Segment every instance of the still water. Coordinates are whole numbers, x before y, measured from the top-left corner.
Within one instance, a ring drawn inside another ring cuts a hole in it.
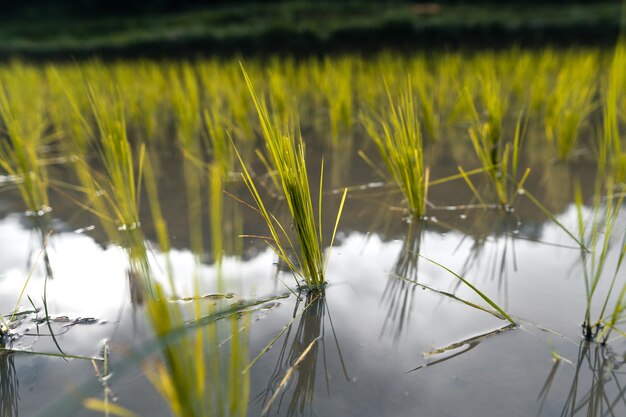
[[[176,158],[164,157],[159,186],[174,248],[170,253],[178,295],[192,294],[194,277],[200,277],[202,294],[222,293],[232,300],[262,300],[252,311],[248,332],[250,361],[271,344],[250,369],[249,415],[366,416],[499,416],[624,415],[626,339],[614,336],[606,347],[586,342],[580,337],[586,302],[579,247],[561,228],[521,196],[514,212],[453,206],[467,204],[473,196],[463,181],[432,187],[427,220],[411,223],[403,218],[401,197],[392,186],[384,185],[362,160],[334,161],[327,190],[336,183],[358,186],[350,192],[328,268],[326,297],[309,300],[289,293],[294,286],[293,276],[281,269],[273,252],[257,239],[236,237],[225,244],[222,290],[215,283],[217,272],[210,250],[196,257],[189,249],[182,170]],[[75,207],[63,194],[51,193],[52,212],[44,217],[53,232],[46,240],[48,262],[43,261],[40,218],[25,215],[16,194],[0,193],[0,304],[5,315],[12,311],[21,293],[20,310],[23,314],[6,346],[20,352],[0,352],[0,416],[100,415],[81,406],[81,395],[102,398],[106,389],[119,404],[142,416],[169,416],[169,409],[145,376],[146,364],[131,355],[147,344],[151,334],[135,291],[125,251],[107,240],[94,217]],[[579,178],[587,197],[592,190],[593,164],[584,160],[535,167],[526,185],[567,228],[575,229],[576,219],[571,190],[574,177]],[[456,272],[485,293],[520,324],[514,328],[508,322],[459,300],[465,300],[488,307],[474,292],[431,259]],[[263,235],[265,228],[256,214],[231,198],[226,209],[241,225],[231,228],[247,235]],[[149,220],[142,224],[149,243],[151,269],[156,279],[165,283],[165,257],[158,249]],[[441,177],[455,172],[458,161],[443,153],[430,155],[432,175]],[[326,201],[326,230],[331,230],[337,203],[330,192]],[[106,345],[110,378],[98,379],[103,364],[88,358],[101,358]],[[228,191],[247,199],[247,191],[235,181]],[[597,290],[601,295],[608,289],[610,279],[604,279]],[[308,152],[312,161],[322,159],[313,145]],[[607,265],[615,265],[618,255],[611,250]],[[283,379],[295,362],[296,366],[283,387]],[[51,321],[45,322],[44,295]],[[46,263],[53,274],[46,281]],[[623,215],[616,230],[624,230]],[[626,279],[623,270],[617,281]],[[62,353],[76,358],[57,357]]]

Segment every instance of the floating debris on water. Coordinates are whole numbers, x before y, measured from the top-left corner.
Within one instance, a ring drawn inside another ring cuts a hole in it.
[[[46,214],[52,212],[52,208],[48,206],[42,206],[39,210],[35,211],[29,210],[24,213],[28,217],[42,217]]]
[[[95,226],[94,225],[90,225],[85,227],[79,228],[73,231],[77,234],[82,234],[87,232],[95,230]]]
[[[122,224],[122,225],[117,227],[117,230],[120,231],[129,231],[138,229],[141,225],[141,222],[134,222],[128,225],[126,224]]]
[[[9,184],[18,184],[22,182],[23,182],[22,178],[12,175],[0,175],[0,185]]]
[[[101,322],[97,319],[92,317],[83,317],[71,318],[65,315],[61,316],[49,317],[38,317],[33,319],[33,322],[37,324],[42,324],[48,321],[56,323],[65,323],[64,327],[68,327],[76,325],[92,325]]]
[[[234,293],[210,293],[212,294],[207,294],[199,296],[195,296],[175,297],[169,298],[168,301],[173,302],[183,301],[206,300],[234,299],[235,295]]]

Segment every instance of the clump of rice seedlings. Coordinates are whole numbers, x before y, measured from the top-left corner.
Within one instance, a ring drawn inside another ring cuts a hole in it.
[[[247,312],[240,312],[243,308],[228,306],[220,301],[204,299],[198,291],[199,284],[197,275],[194,281],[195,292],[190,305],[183,302],[172,302],[172,298],[177,300],[173,272],[168,258],[169,295],[160,284],[151,282],[152,291],[146,301],[146,313],[159,344],[159,357],[145,364],[146,375],[165,399],[173,415],[182,417],[193,416],[246,416],[249,395],[249,374],[243,372],[248,362],[248,332],[249,320]],[[169,251],[169,242],[166,225],[161,213],[154,173],[150,159],[146,159],[144,177],[153,219],[162,251]],[[211,210],[216,210],[218,215],[211,215],[212,226],[221,232],[222,192],[223,167],[217,161],[211,165],[210,179],[219,182],[214,186],[211,182]],[[218,264],[218,289],[221,285],[220,272]],[[214,247],[215,252],[221,253],[221,249]],[[212,224],[216,218],[219,224]]]
[[[85,127],[85,134],[89,133],[100,140],[87,140],[69,135],[68,140],[72,142],[77,157],[72,163],[81,186],[62,185],[84,194],[86,202],[75,200],[78,205],[98,217],[103,228],[110,240],[120,245],[127,251],[129,258],[128,276],[133,304],[141,304],[149,269],[146,249],[139,217],[139,202],[141,191],[141,180],[145,151],[142,147],[136,160],[129,139],[128,141],[123,105],[114,91],[109,94],[98,94],[90,87],[88,92],[97,131]],[[103,170],[94,169],[92,162],[87,160],[87,155],[83,147],[85,143],[93,143]],[[85,120],[77,116],[79,120]]]
[[[282,63],[285,67],[274,64],[265,75],[268,82],[268,90],[272,92],[271,97],[272,108],[275,115],[282,125],[288,126],[290,121],[294,120],[293,114],[298,112],[298,103],[295,94],[289,88],[288,83],[291,81],[289,75],[284,73],[290,68],[292,68],[293,62],[287,59]]]
[[[616,182],[621,183],[626,182],[626,153],[623,149],[620,119],[620,106],[621,102],[626,96],[623,92],[626,85],[626,76],[623,69],[626,64],[626,42],[622,41],[616,46],[614,53],[603,98],[603,124],[599,139],[598,156],[600,171],[605,175],[612,177]]]
[[[223,205],[224,170],[217,164],[212,164],[209,169],[209,182],[210,188],[209,200],[211,205],[210,216],[210,222],[212,237],[212,248],[216,265],[218,271],[218,275],[221,276],[221,268],[223,257],[223,239],[222,232],[224,203]],[[218,291],[221,291],[219,284]],[[220,278],[217,283],[221,282]]]
[[[107,189],[110,193],[111,200],[116,203],[112,206],[116,216],[118,230],[131,230],[137,228],[140,223],[138,208],[140,193],[140,179],[135,172],[135,162],[131,145],[127,137],[127,133],[124,110],[120,100],[116,99],[111,103],[99,97],[91,90],[90,96],[93,110],[96,121],[100,139],[99,154],[106,173]],[[140,173],[144,154],[142,149],[139,159]]]
[[[174,297],[176,297],[176,291],[173,279],[173,270],[169,254],[171,249],[168,231],[167,224],[163,216],[159,200],[158,189],[155,174],[151,156],[146,156],[143,175],[147,197],[156,234],[160,250],[165,255],[166,265],[166,272],[169,279],[170,288]]]
[[[318,98],[318,104],[322,118],[320,126],[324,126],[322,133],[327,140],[325,144],[330,151],[331,177],[331,186],[337,188],[344,182],[350,168],[350,156],[353,152],[354,139],[352,134],[354,106],[353,97],[354,73],[354,60],[348,57],[333,59],[327,57],[321,62],[314,62],[310,70],[314,79],[313,85],[320,89],[315,94]]]
[[[521,77],[520,83],[524,89],[528,89],[527,93],[528,97],[527,99],[529,112],[539,117],[542,115],[550,98],[549,91],[550,85],[553,81],[553,75],[559,65],[557,55],[553,49],[549,48],[542,51],[539,57],[531,57],[531,63],[529,64],[533,69],[528,69],[528,71],[534,71],[535,75],[530,82],[530,88],[528,88],[528,81],[525,77]]]
[[[242,233],[228,233],[227,228],[237,228],[237,212],[238,206],[234,207],[232,211],[225,212],[224,190],[234,171],[234,153],[230,142],[228,130],[233,127],[222,113],[222,106],[215,105],[205,111],[204,116],[208,139],[206,147],[211,154],[211,161],[208,166],[209,210],[209,224],[211,232],[211,240],[213,257],[218,273],[218,292],[221,287],[221,269],[224,253],[228,251],[239,254],[243,251],[235,248],[236,244],[228,245],[234,240],[226,238],[229,236],[238,235]],[[231,212],[234,217],[225,221],[224,215]]]
[[[46,107],[52,126],[56,133],[68,139],[60,141],[60,147],[67,160],[71,162],[89,152],[90,140],[94,138],[91,131],[93,122],[89,95],[85,93],[85,83],[83,68],[75,67],[60,67],[56,65],[50,65],[45,68],[45,81],[48,87],[50,96],[48,98],[49,102]]]
[[[185,328],[187,322],[184,305],[169,301],[160,286],[155,286],[155,295],[147,304],[146,310],[156,336],[161,340],[160,358],[146,363],[145,370],[149,379],[166,400],[173,414],[178,417],[235,416],[246,416],[249,396],[250,376],[243,371],[248,362],[248,315],[229,314],[220,320],[211,320],[207,325]],[[200,305],[200,297],[196,297],[192,307],[194,320],[205,320],[218,312],[218,306],[211,305],[204,307]],[[175,332],[183,334],[170,337]]]
[[[247,88],[241,81],[239,77],[239,65],[233,61],[221,61],[211,60],[206,62],[201,62],[197,65],[199,80],[204,96],[202,107],[213,110],[216,106],[221,108],[219,113],[225,125],[232,134],[246,143],[252,142],[254,137],[251,119],[252,105],[249,100]]]
[[[120,86],[120,94],[129,119],[129,131],[133,133],[133,137],[139,137],[148,143],[153,143],[164,139],[163,130],[164,125],[163,120],[167,120],[165,109],[165,99],[163,93],[168,87],[168,82],[164,72],[158,64],[142,60],[137,62],[117,64],[114,68],[116,84]],[[143,82],[137,82],[137,78],[143,80]]]
[[[611,329],[615,329],[619,322],[626,305],[623,300],[626,293],[626,283],[619,283],[619,274],[623,260],[626,255],[626,233],[622,232],[623,236],[617,236],[618,240],[617,254],[618,259],[613,269],[607,264],[608,256],[613,244],[614,235],[620,235],[620,230],[615,228],[620,215],[620,211],[626,195],[626,189],[622,188],[619,194],[613,193],[613,188],[610,183],[607,188],[608,193],[602,202],[600,185],[597,185],[590,219],[586,219],[583,213],[583,205],[582,194],[578,185],[575,191],[575,199],[578,221],[578,232],[581,240],[590,251],[583,250],[581,255],[586,295],[586,306],[584,322],[582,326],[584,337],[590,340],[601,338],[605,342]],[[605,275],[605,271],[612,276],[608,290],[604,296],[597,294],[598,286]],[[612,314],[607,318],[607,308],[614,291],[620,291]],[[602,298],[602,305],[598,313],[594,313],[594,299]],[[603,331],[605,325],[607,329]]]
[[[208,140],[207,147],[211,153],[213,162],[219,166],[225,176],[234,171],[234,156],[229,141],[227,129],[229,125],[225,118],[221,112],[221,107],[217,102],[209,109],[205,109],[204,114],[204,119]]]
[[[267,153],[266,163],[274,170],[272,173],[275,183],[279,184],[283,196],[287,204],[299,247],[297,251],[286,231],[290,228],[284,228],[267,209],[260,195],[253,179],[243,160],[238,156],[243,169],[242,177],[251,194],[260,213],[269,229],[271,237],[264,238],[283,261],[295,273],[300,275],[305,282],[307,288],[314,291],[321,290],[325,282],[325,271],[329,256],[324,256],[322,244],[323,238],[321,217],[322,209],[322,187],[320,186],[317,217],[314,210],[306,163],[304,143],[300,135],[296,139],[282,132],[275,122],[271,120],[266,104],[259,99],[247,74],[243,71],[245,80],[247,84],[259,118]],[[331,249],[335,234],[347,193],[347,188],[343,194],[330,243]],[[296,259],[294,263],[289,255],[288,249],[293,250]],[[323,177],[323,163],[321,176]]]
[[[3,140],[0,144],[0,166],[13,180],[20,192],[23,201],[29,211],[40,216],[49,211],[48,186],[48,172],[45,160],[45,148],[50,141],[46,134],[48,123],[45,116],[45,103],[42,93],[38,88],[40,81],[39,74],[33,69],[16,64],[11,67],[10,76],[0,78],[0,114],[4,135],[8,140]]]
[[[501,145],[502,137],[503,123],[508,109],[509,101],[509,94],[500,78],[492,71],[488,71],[488,73],[480,77],[478,96],[486,114],[486,120],[483,124],[484,134],[491,145],[495,152],[498,152]]]
[[[512,143],[507,143],[501,136],[501,119],[497,117],[482,123],[468,92],[467,96],[474,116],[474,124],[468,131],[471,142],[483,169],[495,190],[499,205],[509,210],[517,193],[523,185],[530,170],[526,170],[519,178],[519,160],[522,136],[522,124],[523,112],[519,114]]]
[[[404,65],[408,66],[408,71],[414,81],[413,86],[417,98],[420,120],[423,130],[424,137],[433,141],[441,138],[443,128],[453,121],[458,121],[460,110],[457,106],[460,89],[458,85],[459,73],[462,62],[459,55],[448,53],[429,57],[420,54],[409,59]]]
[[[179,71],[172,70],[170,74],[170,83],[172,90],[170,98],[176,120],[176,138],[184,157],[183,166],[187,199],[188,219],[191,249],[197,257],[202,255],[204,251],[202,228],[202,184],[201,180],[203,171],[202,160],[198,158],[202,153],[200,137],[202,118],[200,107],[200,96],[198,84],[193,67],[186,62]]]
[[[406,88],[400,93],[399,102],[395,102],[387,88],[389,106],[386,113],[379,119],[372,116],[364,116],[363,121],[367,132],[374,142],[384,162],[394,181],[400,188],[409,208],[410,215],[417,218],[425,216],[427,201],[429,171],[424,164],[422,137],[411,82],[409,77]]]
[[[92,88],[89,93],[93,111],[99,133],[98,152],[105,172],[99,176],[89,167],[84,159],[77,164],[78,177],[87,182],[83,186],[92,204],[91,211],[99,217],[111,240],[119,244],[127,251],[129,262],[127,273],[131,297],[131,301],[134,306],[143,304],[145,293],[151,291],[152,284],[149,279],[149,263],[139,215],[143,165],[145,160],[145,147],[141,147],[136,161],[127,133],[123,103],[115,92],[110,93],[109,100],[102,96],[98,96]]]
[[[353,71],[352,60],[348,58],[342,59],[334,59],[326,58],[323,63],[320,74],[318,72],[320,91],[325,100],[328,110],[328,118],[330,126],[330,137],[333,148],[337,147],[342,143],[350,142],[353,111],[352,75]],[[345,146],[341,149],[351,149]]]
[[[572,60],[568,60],[566,65],[562,67],[557,77],[556,84],[547,103],[545,118],[546,135],[549,142],[555,144],[559,159],[565,159],[571,156],[577,145],[581,129],[584,123],[594,108],[593,100],[596,90],[596,56],[587,54]]]
[[[204,116],[208,139],[207,147],[212,155],[212,161],[209,165],[208,170],[209,198],[210,207],[209,214],[209,222],[211,233],[212,252],[218,275],[218,291],[221,291],[222,279],[221,269],[224,251],[224,187],[234,169],[234,156],[229,141],[225,119],[220,112],[220,106],[215,105],[209,110],[205,110]]]
[[[411,73],[414,79],[418,80],[415,86],[416,93],[419,98],[419,106],[422,125],[427,138],[434,140],[439,138],[441,126],[441,115],[443,104],[447,94],[441,87],[449,84],[445,82],[438,82],[427,69],[424,59],[414,60]]]

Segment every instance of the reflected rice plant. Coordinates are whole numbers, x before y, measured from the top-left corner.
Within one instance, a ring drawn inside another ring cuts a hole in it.
[[[314,405],[318,367],[318,359],[322,354],[327,395],[330,395],[330,382],[326,360],[326,341],[329,337],[326,333],[326,319],[330,325],[333,341],[337,350],[346,381],[350,381],[328,309],[326,298],[317,294],[309,293],[306,298],[297,327],[292,335],[294,324],[290,325],[284,337],[284,341],[280,349],[277,362],[268,382],[267,389],[256,396],[255,400],[263,406],[262,415],[267,415],[274,407],[279,414],[283,401],[292,389],[285,416],[309,416],[315,414]],[[299,306],[299,300],[294,311],[294,319]],[[295,378],[295,382],[290,381]]]
[[[15,366],[14,355],[12,352],[0,351],[0,417],[18,417],[19,413],[19,382]],[[4,347],[4,343],[0,340],[0,347]],[[1,334],[0,338],[4,337]]]
[[[625,363],[624,356],[617,355],[609,346],[601,345],[583,339],[579,346],[573,379],[560,414],[561,417],[585,416],[589,417],[612,416],[621,415],[620,410],[626,409],[626,387],[620,383],[620,376],[623,372],[622,368]],[[543,405],[548,397],[560,363],[563,359],[556,357],[552,368],[541,391],[540,396],[541,401],[538,416],[544,415],[543,411]]]
[[[461,275],[465,276],[471,273],[475,275],[483,275],[489,280],[497,283],[497,287],[501,296],[505,301],[505,307],[508,303],[508,286],[510,270],[517,271],[517,262],[515,250],[515,246],[521,223],[520,219],[512,213],[498,211],[493,217],[478,216],[470,229],[474,232],[471,238],[473,240],[467,257],[461,269]],[[466,234],[459,240],[458,249],[469,236]],[[460,282],[456,284],[456,288],[460,287]]]
[[[387,307],[387,314],[381,330],[381,337],[388,332],[392,335],[396,343],[408,325],[414,309],[414,299],[417,286],[414,282],[418,282],[419,255],[425,231],[425,224],[421,221],[414,221],[409,223],[407,231],[404,237],[401,250],[394,264],[392,271],[389,275],[385,288],[381,297],[382,304]]]

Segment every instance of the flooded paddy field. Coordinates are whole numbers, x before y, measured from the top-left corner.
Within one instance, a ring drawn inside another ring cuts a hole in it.
[[[626,250],[625,180],[626,53],[619,44],[614,50],[509,51],[405,56],[388,54],[311,59],[86,62],[75,64],[26,64],[17,61],[0,66],[0,304],[3,314],[0,359],[1,416],[227,416],[262,415],[527,416],[622,415],[626,410],[625,270],[621,267]]]

